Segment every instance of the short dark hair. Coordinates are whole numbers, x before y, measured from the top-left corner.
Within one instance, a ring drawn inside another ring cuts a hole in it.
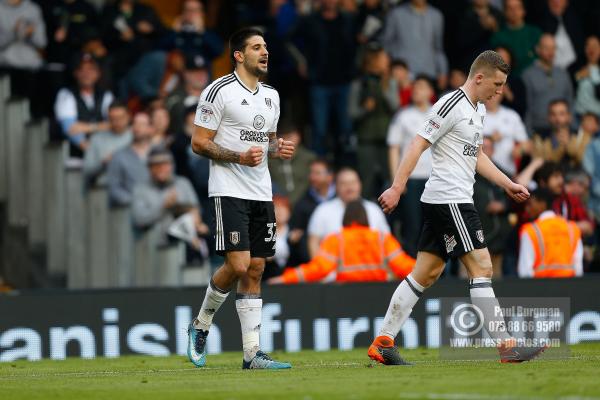
[[[363,226],[369,226],[369,224],[366,212],[361,199],[349,202],[346,206],[343,218],[343,227],[349,226],[353,224],[357,224]]]
[[[356,174],[359,178],[360,179],[361,179],[360,175],[357,170],[351,167],[347,166],[343,166],[336,171],[336,181],[340,174],[348,172]]]
[[[533,199],[543,202],[546,204],[546,209],[550,209],[551,208],[555,198],[555,196],[549,189],[545,188],[538,188],[533,191],[532,192],[530,198]]]
[[[559,164],[555,162],[546,161],[534,174],[534,180],[539,183],[546,183],[552,175],[557,173],[564,174]]]
[[[117,100],[112,101],[108,109],[109,111],[115,109],[119,108],[123,108],[129,111],[128,107],[126,103],[120,100],[116,99]]]
[[[510,67],[502,58],[498,53],[492,50],[486,50],[479,55],[473,62],[469,72],[469,76],[472,76],[479,71],[484,69],[489,71],[492,70],[499,70],[507,75],[508,75],[510,71]]]
[[[333,174],[334,172],[334,170],[330,162],[325,159],[326,158],[320,158],[320,157],[315,159],[310,162],[310,166],[314,165],[315,164],[320,164],[324,166],[329,174]]]
[[[570,111],[569,102],[564,98],[558,98],[550,101],[548,105],[548,111],[554,106],[558,104],[564,104],[568,111]]]
[[[408,70],[409,69],[408,65],[404,60],[400,59],[394,59],[393,61],[392,59],[391,66],[392,68],[397,66],[402,67]]]
[[[434,82],[428,75],[424,74],[419,74],[417,75],[416,75],[413,81],[413,84],[420,80],[427,82],[434,91],[436,86]]]
[[[243,52],[247,44],[248,39],[253,36],[259,36],[264,38],[264,34],[262,30],[252,27],[247,27],[239,30],[232,34],[229,40],[230,53],[230,57],[233,64],[235,67],[236,63],[234,53],[237,51]]]

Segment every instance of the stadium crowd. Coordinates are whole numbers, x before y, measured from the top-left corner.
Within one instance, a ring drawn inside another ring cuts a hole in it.
[[[168,225],[183,214],[190,214],[199,235],[211,245],[207,188],[209,160],[192,152],[190,145],[199,93],[214,79],[228,72],[226,38],[240,26],[254,25],[263,28],[269,51],[269,75],[264,79],[280,91],[281,115],[278,134],[298,146],[294,160],[270,160],[277,220],[277,253],[265,272],[265,278],[279,276],[285,267],[296,267],[319,255],[321,242],[331,234],[341,233],[345,207],[361,198],[370,228],[397,238],[408,258],[415,257],[421,222],[420,197],[432,166],[428,150],[415,168],[396,212],[386,218],[375,200],[390,181],[409,142],[419,131],[434,100],[464,84],[470,63],[484,49],[494,49],[513,67],[502,96],[487,101],[483,149],[503,172],[537,193],[538,207],[516,205],[498,188],[478,175],[474,189],[474,199],[493,258],[495,276],[531,276],[521,259],[523,225],[548,211],[573,222],[582,241],[580,273],[600,272],[600,236],[594,226],[600,221],[600,27],[600,2],[589,0],[436,0],[204,0],[181,0],[180,14],[168,19],[147,2],[132,0],[90,2],[83,0],[0,0],[0,72],[10,75],[13,95],[28,97],[34,117],[51,117],[51,139],[70,142],[70,163],[81,163],[88,186],[107,186],[112,207],[131,206],[137,230],[155,224]],[[464,268],[451,261],[445,275],[464,276]],[[208,257],[199,244],[189,251],[189,257]]]

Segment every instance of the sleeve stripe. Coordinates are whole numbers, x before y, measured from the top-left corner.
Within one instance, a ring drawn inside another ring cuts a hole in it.
[[[452,102],[442,113],[441,109],[439,113],[438,111],[438,115],[441,115],[442,118],[445,118],[448,114],[454,107],[454,106],[460,102],[460,101],[464,96],[465,95],[461,93],[456,99],[452,101]]]
[[[461,93],[460,91],[456,90],[442,106],[439,110],[437,115],[441,115],[453,100],[457,98],[456,97],[460,95]]]
[[[261,82],[261,84],[263,87],[275,90],[275,88],[269,85],[265,84]]]
[[[223,86],[233,81],[234,77],[230,75],[224,78],[220,81],[215,84],[210,90],[206,98],[206,101],[211,102],[213,102],[219,89]]]

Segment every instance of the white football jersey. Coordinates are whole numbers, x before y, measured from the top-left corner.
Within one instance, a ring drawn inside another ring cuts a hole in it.
[[[264,150],[264,157],[262,163],[254,167],[244,166],[240,164],[211,160],[209,179],[209,197],[225,196],[251,200],[272,201],[271,179],[268,168],[268,156],[269,132],[276,132],[280,111],[280,102],[278,92],[270,86],[259,82],[256,91],[252,91],[243,84],[237,73],[233,72],[214,81],[201,94],[194,121],[196,125],[216,131],[214,142],[227,149],[238,152],[244,152],[253,146],[261,146]]]
[[[423,130],[419,134],[433,145],[430,146],[433,161],[431,174],[421,198],[422,202],[434,204],[465,203],[473,203],[472,195],[479,147],[483,142],[483,124],[485,116],[485,106],[480,103],[474,105],[461,88],[455,91],[445,95],[436,102],[428,114]]]

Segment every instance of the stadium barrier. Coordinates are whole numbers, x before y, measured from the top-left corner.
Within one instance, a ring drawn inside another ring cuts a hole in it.
[[[29,270],[28,264],[17,267],[15,260],[23,261],[22,253],[40,248],[45,256],[45,271],[51,277],[64,277],[69,289],[133,287],[163,287],[182,285],[185,262],[185,246],[180,243],[158,248],[158,227],[134,233],[129,208],[109,209],[107,188],[95,187],[85,192],[81,165],[69,162],[67,142],[49,142],[48,120],[30,120],[28,100],[10,98],[10,83],[7,77],[0,76],[0,201],[7,211],[7,226],[2,229],[24,230],[25,241],[18,247],[19,257],[10,254],[13,247],[0,249],[5,255],[1,261],[11,263],[9,270]],[[197,283],[204,282],[208,273],[195,274]],[[15,234],[13,242],[19,241]]]
[[[90,358],[99,356],[112,357],[129,354],[140,354],[160,356],[175,354],[185,355],[187,343],[186,327],[197,312],[204,295],[205,288],[167,289],[149,289],[35,292],[0,296],[0,362],[20,359],[37,360],[43,358],[62,359],[68,356]],[[263,291],[264,302],[261,329],[261,347],[268,352],[277,349],[293,352],[302,349],[326,350],[335,349],[347,350],[368,345],[378,330],[397,282],[383,283],[306,285],[265,287]],[[570,317],[565,322],[569,343],[600,340],[600,299],[597,294],[600,277],[587,277],[574,279],[537,280],[523,279],[506,279],[493,283],[498,297],[570,298]],[[433,348],[440,346],[440,298],[468,296],[467,281],[449,279],[441,281],[425,292],[397,339],[398,344],[411,348],[422,346]],[[232,294],[217,314],[207,344],[209,353],[215,354],[224,351],[241,351],[239,323]]]

